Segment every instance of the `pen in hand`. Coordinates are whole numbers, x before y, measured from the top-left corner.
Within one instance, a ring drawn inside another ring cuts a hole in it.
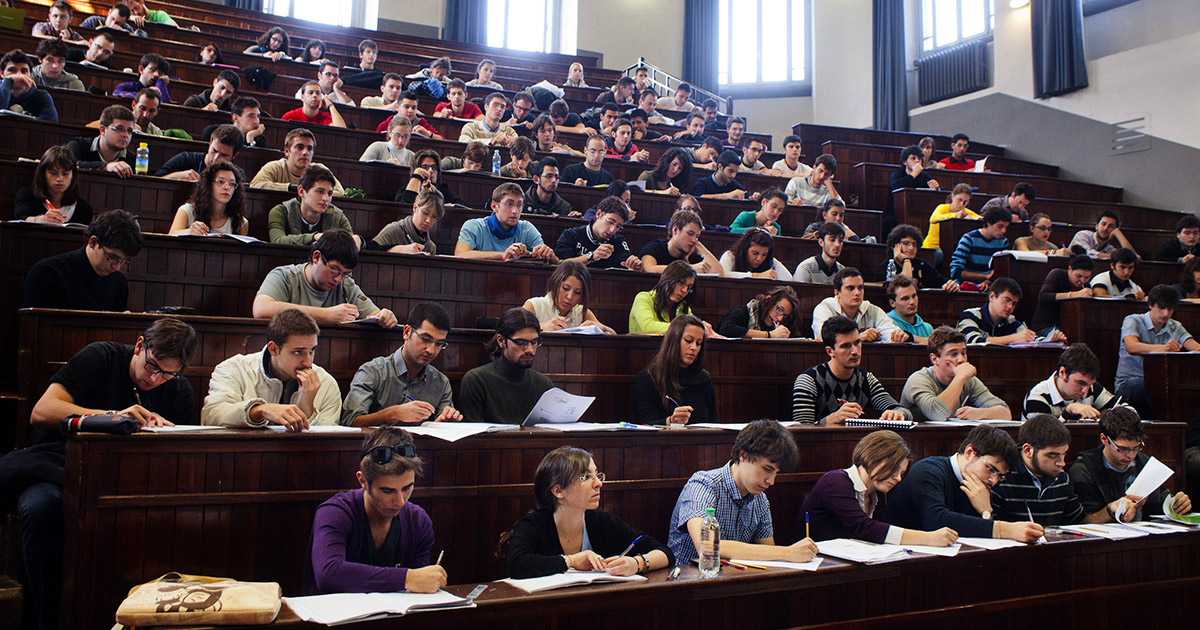
[[[626,556],[643,537],[645,535],[640,535],[632,541],[621,553],[618,557],[622,557]]]
[[[440,564],[443,558],[444,554],[444,550],[443,550],[439,552],[439,555],[435,563],[435,566],[440,566]]]

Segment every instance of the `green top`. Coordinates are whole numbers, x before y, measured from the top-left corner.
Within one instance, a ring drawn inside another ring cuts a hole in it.
[[[166,12],[161,10],[147,9],[146,22],[153,23],[159,23],[174,26],[179,26]]]
[[[314,232],[309,232],[301,216],[299,199],[290,199],[272,208],[269,213],[268,230],[270,242],[277,243],[311,245],[314,240],[314,234],[338,228],[354,234],[351,224],[343,212],[331,204],[322,215]]]
[[[665,334],[671,322],[662,320],[653,310],[654,290],[637,293],[633,302],[629,318],[629,334]],[[684,309],[679,311],[678,315],[691,313],[690,309]]]
[[[731,233],[743,233],[751,228],[756,227],[756,211],[744,211],[737,216],[730,226]],[[782,228],[776,221],[770,224],[776,228],[776,235],[782,235]]]

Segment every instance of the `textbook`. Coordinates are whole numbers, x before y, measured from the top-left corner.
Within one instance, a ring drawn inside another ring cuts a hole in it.
[[[329,625],[382,616],[398,616],[414,612],[476,607],[474,601],[439,590],[435,593],[425,594],[406,592],[384,593],[338,593],[301,597],[288,597],[282,598],[296,615],[306,621]]]
[[[881,427],[899,429],[910,429],[915,427],[918,423],[911,420],[887,420],[880,418],[852,418],[845,420],[845,425],[849,427]]]
[[[642,582],[647,579],[642,575],[618,576],[598,571],[578,571],[571,569],[564,573],[534,578],[519,579],[507,578],[500,581],[530,593],[563,588],[593,584],[624,582]]]

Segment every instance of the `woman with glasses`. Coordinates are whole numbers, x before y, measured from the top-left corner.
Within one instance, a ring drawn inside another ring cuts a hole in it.
[[[192,193],[190,201],[179,207],[168,233],[175,235],[189,234],[202,236],[210,234],[230,234],[247,235],[249,228],[248,220],[244,215],[241,179],[236,168],[228,161],[218,161],[202,171]]]
[[[649,535],[643,534],[617,517],[599,509],[601,489],[605,479],[604,473],[598,471],[590,452],[565,445],[548,453],[537,467],[534,484],[537,507],[519,520],[511,531],[502,536],[500,545],[501,555],[506,561],[511,577],[520,579],[562,573],[570,569],[585,571],[601,571],[620,576],[627,576],[664,568],[674,561],[669,549]]]
[[[669,325],[678,315],[691,314],[690,306],[694,296],[694,291],[697,275],[694,269],[684,260],[677,260],[668,265],[662,273],[656,286],[651,290],[638,293],[635,297],[631,308],[629,320],[629,334],[665,334]]]
[[[1016,238],[1013,249],[1020,251],[1042,252],[1048,255],[1067,256],[1072,255],[1067,247],[1057,247],[1050,239],[1052,228],[1052,222],[1049,216],[1041,212],[1031,216],[1028,223],[1030,235]]]
[[[910,449],[900,435],[890,430],[878,430],[864,436],[853,449],[851,467],[826,472],[818,481],[802,505],[794,532],[808,531],[808,535],[815,541],[846,538],[882,543],[933,546],[950,546],[957,540],[958,534],[947,526],[934,531],[922,531],[889,525],[883,520],[886,507],[886,496],[902,479],[912,456]]]
[[[569,328],[595,325],[608,334],[616,334],[615,330],[599,322],[594,313],[590,310],[591,284],[590,273],[582,263],[568,260],[560,263],[548,280],[546,294],[542,296],[531,298],[524,303],[522,307],[536,316],[541,324],[541,331],[557,331]]]
[[[800,329],[797,319],[800,301],[792,287],[778,286],[765,293],[757,296],[746,304],[734,307],[723,317],[718,327],[718,332],[725,337],[734,338],[789,338]]]
[[[550,379],[532,368],[537,351],[543,342],[540,323],[534,314],[522,308],[512,308],[502,314],[497,323],[495,334],[487,346],[493,358],[490,363],[471,369],[463,376],[458,394],[458,410],[466,422],[488,422],[521,425],[544,392],[554,387]]]
[[[423,463],[416,453],[411,435],[402,429],[391,426],[382,426],[369,433],[362,442],[360,466],[355,476],[361,488],[339,493],[319,506],[314,517],[310,548],[306,558],[303,582],[303,595],[349,592],[392,592],[405,590],[420,593],[433,593],[447,584],[447,573],[438,563],[430,566],[434,532],[431,519],[422,508],[409,501],[415,486],[415,477],[422,472]]]
[[[268,58],[276,62],[288,56],[290,45],[290,39],[286,31],[280,27],[273,27],[257,39],[255,44],[242,51],[246,54],[260,55]]]
[[[638,180],[646,182],[645,191],[650,192],[678,195],[681,190],[687,189],[692,169],[692,163],[684,149],[676,147],[668,150],[660,157],[656,167],[652,170],[645,171],[639,175]]]
[[[723,269],[725,277],[740,278],[751,277],[785,281],[792,281],[792,275],[783,264],[774,258],[774,241],[772,236],[761,228],[751,228],[742,234],[730,249],[723,253],[719,261]]]
[[[22,188],[16,191],[13,204],[13,219],[56,224],[70,223],[88,224],[92,221],[93,211],[89,203],[80,197],[77,180],[78,168],[77,162],[69,147],[64,144],[51,147],[44,152],[36,168],[31,186]]]
[[[671,322],[657,352],[645,369],[636,376],[634,382],[634,397],[635,415],[639,423],[661,425],[684,425],[690,422],[718,422],[715,394],[710,374],[703,367],[703,346],[706,336],[706,324],[693,315],[680,315]]]

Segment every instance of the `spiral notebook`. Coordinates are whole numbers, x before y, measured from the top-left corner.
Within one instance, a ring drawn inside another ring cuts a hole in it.
[[[845,425],[852,427],[880,427],[896,429],[909,429],[917,426],[917,422],[910,420],[891,420],[867,418],[858,418],[856,419],[849,419],[845,420]]]

